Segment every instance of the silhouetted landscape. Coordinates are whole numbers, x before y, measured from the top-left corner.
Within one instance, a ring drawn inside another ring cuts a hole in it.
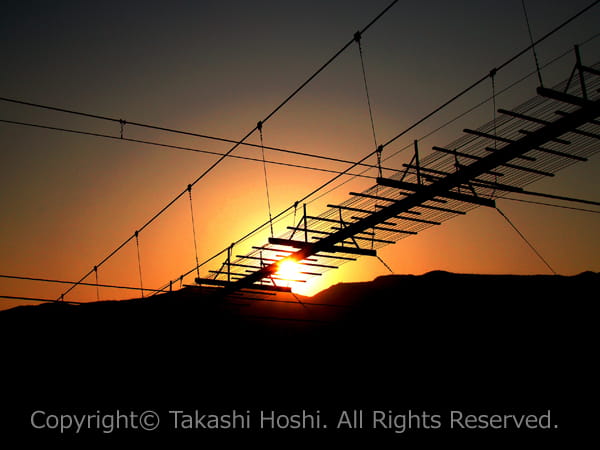
[[[600,45],[598,1],[430,2],[335,2],[9,2],[0,16],[3,63],[0,103],[1,230],[0,234],[1,448],[56,448],[72,443],[78,448],[263,448],[271,442],[311,444],[311,448],[463,448],[467,442],[486,450],[491,442],[503,448],[586,448],[600,421],[597,412],[597,292],[600,279],[598,227],[598,158],[600,131]]]
[[[450,408],[531,413],[551,409],[560,430],[496,433],[493,439],[573,439],[590,419],[582,408],[591,392],[593,349],[593,304],[600,274],[588,272],[575,276],[517,276],[475,275],[432,272],[421,276],[399,275],[380,277],[371,282],[338,284],[310,298],[279,293],[275,296],[253,293],[218,296],[214,290],[191,288],[146,299],[80,305],[52,304],[19,307],[0,313],[0,327],[3,332],[3,367],[8,379],[2,387],[6,413],[14,407],[13,422],[30,423],[18,415],[29,415],[34,408],[82,409],[91,404],[100,409],[142,405],[146,407],[235,409],[270,408],[315,408],[326,416],[344,408],[410,409],[443,411]],[[372,438],[367,431],[338,433],[335,438]],[[426,438],[461,438],[460,432],[445,432]],[[324,431],[313,431],[316,440],[333,436]],[[411,440],[389,433],[382,438]],[[249,437],[241,432],[226,437]]]

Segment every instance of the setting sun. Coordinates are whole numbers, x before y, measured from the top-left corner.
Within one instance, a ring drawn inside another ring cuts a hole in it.
[[[286,281],[292,281],[302,279],[300,276],[301,274],[301,265],[294,261],[290,260],[286,260],[278,264],[278,269],[276,275],[280,277]]]

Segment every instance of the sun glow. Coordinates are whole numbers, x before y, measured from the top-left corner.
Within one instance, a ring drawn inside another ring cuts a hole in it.
[[[302,279],[301,274],[301,265],[294,261],[290,260],[285,260],[278,264],[278,269],[276,274],[277,276],[286,280],[297,280]]]

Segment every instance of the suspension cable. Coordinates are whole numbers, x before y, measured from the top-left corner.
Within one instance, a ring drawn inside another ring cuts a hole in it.
[[[65,300],[67,301],[52,299],[40,298],[36,298],[20,296],[14,296],[0,295],[0,299],[10,300],[29,301],[41,302],[52,303],[67,304],[80,305],[84,304],[83,302],[71,301]]]
[[[496,112],[496,94],[495,81],[496,69],[492,69],[490,72],[491,83],[492,89],[492,98],[493,120],[493,126],[494,140],[493,144],[494,146],[494,150],[497,150],[497,125],[496,121],[497,117]]]
[[[530,248],[538,257],[550,270],[554,275],[558,275],[556,271],[552,267],[542,255],[524,235],[508,217],[496,206],[495,208],[498,212],[509,224],[517,233]]]
[[[492,99],[493,121],[493,134],[494,138],[493,143],[493,147],[496,152],[497,148],[497,125],[496,96],[495,77],[496,73],[496,69],[491,69],[490,73],[492,92]],[[495,185],[491,194],[491,198],[494,198],[496,191]],[[494,178],[496,185],[498,182],[498,178],[497,174],[494,174]]]
[[[0,274],[0,278],[28,281],[51,283],[62,284],[75,284],[75,281],[60,280],[44,278],[20,276]],[[133,290],[138,291],[141,289],[139,287],[116,285],[81,282],[77,284],[82,286],[97,287],[117,289],[128,290]],[[147,289],[145,290],[149,290],[159,292],[164,292],[164,289]]]
[[[501,197],[501,199],[506,200],[524,203],[544,206],[558,208],[591,213],[600,214],[600,211],[591,209],[583,208],[568,206],[536,201],[520,199],[509,197]]]
[[[394,272],[390,266],[386,263],[380,255],[377,255],[377,259],[387,268],[390,273],[394,274]]]
[[[140,285],[140,287],[142,298],[144,298],[144,294],[143,281],[142,273],[141,258],[140,254],[139,235],[139,231],[136,230],[135,234],[135,238],[137,250],[138,266]]]
[[[100,300],[99,287],[98,270],[97,266],[94,266],[95,279],[96,283],[96,290],[97,298],[98,302]]]
[[[263,170],[265,186],[267,202],[268,209],[269,223],[270,227],[271,237],[274,237],[273,225],[273,221],[271,209],[271,204],[268,179],[267,168],[265,158],[265,154],[263,140],[262,122],[260,120],[257,125],[257,128],[259,132],[261,149],[262,154],[263,166]]]
[[[543,86],[543,84],[540,67],[539,65],[538,58],[536,50],[531,27],[530,22],[528,16],[527,9],[525,4],[525,0],[521,0],[522,7],[527,27],[531,46],[532,51],[534,58],[537,73],[540,86]]]
[[[374,144],[374,148],[377,148],[378,146],[376,135],[373,115],[370,97],[367,80],[363,53],[361,41],[361,35],[360,31],[357,31],[354,36],[354,39],[357,44],[359,52],[362,71],[363,79],[367,102],[370,120],[371,128]]]
[[[296,221],[297,213],[298,201],[295,201],[293,207],[294,207],[293,214],[292,226],[296,227]]]
[[[381,161],[381,154],[384,147],[378,146],[371,103],[367,79],[361,40],[361,34],[358,30],[353,37],[358,47],[361,65],[363,79],[367,103],[373,140],[376,151],[378,173],[381,178],[382,176]],[[374,249],[375,235],[376,233],[374,227],[371,242],[371,249]],[[375,196],[379,196],[379,186],[377,183],[375,189]],[[374,205],[374,211],[377,211],[378,204],[377,199]]]
[[[188,184],[188,189],[190,208],[192,228],[195,254],[196,268],[198,278],[200,277],[199,268],[198,248],[197,244],[196,229],[195,223],[193,203],[192,194],[192,186]]]
[[[153,141],[130,138],[89,131],[40,124],[6,119],[0,119],[1,123],[24,126],[42,129],[69,133],[122,141],[149,145],[178,150],[190,151],[209,155],[222,156],[224,153],[202,149],[164,143]],[[349,164],[353,163],[353,161],[328,156],[269,146],[264,146],[264,149],[300,156],[324,160],[338,163]],[[267,160],[267,164],[272,164],[316,170],[328,171],[318,167],[306,166]],[[261,161],[260,159],[238,155],[229,155],[226,157],[237,159],[252,161]],[[242,145],[261,148],[260,144],[244,143]],[[370,168],[374,168],[376,166],[366,163],[362,163],[359,165]],[[232,140],[226,140],[227,143]]]
[[[4,123],[64,132],[110,139],[121,139],[121,137],[86,131],[64,128],[54,127],[46,125],[2,119],[0,119],[0,123]],[[123,137],[123,141],[150,145],[164,148],[188,151],[205,154],[219,156],[223,156],[223,153],[190,147],[169,144],[152,141],[129,138]],[[303,165],[271,160],[264,160],[268,164],[323,172],[326,173],[341,173],[341,171],[337,170],[314,166]],[[303,156],[310,156],[315,158],[348,164],[352,164],[352,161],[318,155],[312,155],[307,153]],[[262,159],[239,155],[231,154],[226,156],[229,158],[257,162],[262,162]],[[378,167],[371,164],[363,163],[359,165],[372,169]],[[375,178],[362,173],[351,175],[367,178]],[[273,149],[273,147],[264,146],[265,149]],[[387,170],[395,170],[388,167],[382,167]]]

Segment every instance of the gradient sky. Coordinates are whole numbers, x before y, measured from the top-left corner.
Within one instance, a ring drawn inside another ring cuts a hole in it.
[[[0,24],[0,96],[225,137],[239,139],[388,4],[388,0],[350,1],[266,1],[73,2],[4,1]],[[0,273],[73,280],[84,274],[182,190],[216,159],[212,156],[0,123]],[[378,141],[384,142],[530,43],[520,1],[439,1],[400,2],[362,38]],[[264,144],[353,160],[371,152],[373,147],[358,52],[354,45],[264,126]],[[549,271],[496,212],[482,208],[379,251],[396,273],[418,274],[437,269],[459,272],[533,274]],[[208,258],[268,218],[261,164],[228,159],[195,187],[193,192],[201,261]],[[561,275],[600,269],[599,215],[499,200],[499,205]],[[157,287],[194,266],[189,204],[184,198],[140,236],[145,287]],[[332,176],[324,173],[268,166],[273,212],[279,212]],[[598,200],[598,157],[560,172],[556,178],[529,186],[533,190]],[[119,135],[119,125],[0,102],[0,118]],[[537,53],[542,64],[598,33],[600,6],[595,8],[540,46]],[[539,37],[588,4],[590,0],[554,1],[528,0],[527,4],[534,37]],[[386,149],[385,158],[491,94],[491,84],[485,84]],[[310,294],[337,282],[367,280],[388,272],[378,260],[363,258],[298,290]],[[136,248],[130,244],[100,270],[100,282],[138,285]],[[488,104],[422,142],[422,150],[454,140],[467,125],[473,128],[492,119],[492,106]],[[125,127],[125,136],[224,152],[229,146],[197,138]],[[0,279],[0,294],[55,298],[65,287]],[[532,77],[497,99],[498,107],[511,108],[535,95],[536,77]],[[529,53],[496,76],[498,91],[535,68]],[[345,199],[349,191],[367,189],[370,181],[359,178],[309,206],[309,212],[320,213],[324,205]],[[572,54],[542,71],[547,86],[567,78],[573,63]],[[340,170],[346,166],[267,152],[267,158]],[[582,46],[584,62],[591,65],[600,58],[600,38]],[[96,289],[76,288],[69,299],[96,299]],[[132,297],[131,293],[101,289],[102,299]],[[405,152],[385,164],[398,168],[410,155]],[[236,154],[261,157],[257,149],[239,149]],[[262,245],[265,233],[247,245]],[[291,218],[277,228],[283,232]]]

